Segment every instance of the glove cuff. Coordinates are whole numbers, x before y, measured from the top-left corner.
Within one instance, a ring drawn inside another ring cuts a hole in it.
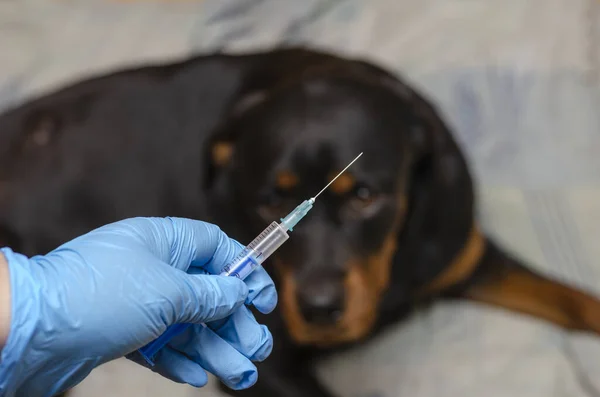
[[[31,369],[25,367],[25,359],[28,353],[30,342],[36,331],[36,325],[39,318],[39,302],[40,292],[30,274],[30,260],[25,256],[14,252],[8,248],[0,249],[6,260],[8,266],[11,294],[11,314],[9,334],[0,356],[0,396],[12,396],[16,394],[23,380],[27,378]]]

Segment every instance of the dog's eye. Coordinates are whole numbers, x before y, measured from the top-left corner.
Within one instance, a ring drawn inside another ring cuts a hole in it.
[[[357,185],[354,191],[351,200],[351,205],[357,210],[363,210],[369,207],[377,201],[377,195],[374,190],[366,186]]]
[[[361,200],[366,201],[370,200],[373,196],[371,191],[369,188],[362,186],[364,187],[358,187],[357,191],[356,192],[356,197]]]

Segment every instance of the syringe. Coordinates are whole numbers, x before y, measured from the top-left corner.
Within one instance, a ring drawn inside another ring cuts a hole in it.
[[[228,264],[223,268],[220,275],[236,277],[243,280],[248,276],[276,251],[289,237],[288,231],[291,232],[296,225],[312,208],[318,196],[322,193],[359,158],[364,154],[362,152],[353,160],[339,173],[317,194],[313,197],[303,202],[299,205],[284,218],[280,219],[281,223],[273,222],[249,244]],[[156,353],[168,343],[172,338],[181,333],[193,324],[175,324],[167,328],[163,334],[153,341],[138,350],[144,359],[152,366],[154,366],[153,359]]]

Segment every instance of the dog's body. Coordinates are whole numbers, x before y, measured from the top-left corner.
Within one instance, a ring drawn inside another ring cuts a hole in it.
[[[321,197],[309,215],[266,267],[275,278],[281,298],[278,313],[257,318],[270,326],[276,344],[270,358],[259,365],[259,382],[252,389],[231,394],[242,396],[324,397],[332,395],[311,374],[310,361],[316,355],[358,343],[376,334],[384,325],[395,322],[418,303],[442,297],[459,297],[485,302],[542,318],[566,328],[600,332],[600,304],[595,298],[536,274],[506,254],[481,233],[474,218],[474,194],[467,165],[444,122],[429,103],[396,77],[368,63],[301,49],[288,49],[240,56],[210,55],[168,65],[146,67],[91,79],[10,110],[0,117],[0,245],[7,244],[28,255],[43,253],[102,224],[134,216],[180,216],[212,221],[241,242],[248,242],[266,226],[312,195],[360,151],[365,155]]]

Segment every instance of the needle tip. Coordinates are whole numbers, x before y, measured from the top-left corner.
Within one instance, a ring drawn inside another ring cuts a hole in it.
[[[360,157],[362,156],[363,152],[361,152],[358,156],[351,161],[344,169],[327,184],[322,190],[309,200],[311,200],[313,204],[314,203],[317,197],[324,191],[344,172]]]

